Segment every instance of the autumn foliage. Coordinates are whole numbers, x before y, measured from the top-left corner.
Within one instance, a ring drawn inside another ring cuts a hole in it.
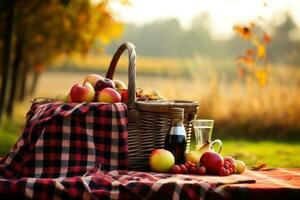
[[[246,76],[255,78],[258,82],[261,87],[265,86],[267,84],[268,80],[267,57],[267,46],[271,39],[269,35],[265,32],[262,33],[262,36],[257,33],[257,29],[254,23],[251,23],[247,26],[242,26],[238,25],[234,27],[235,32],[244,40],[249,42],[253,46],[245,50],[244,54],[237,58],[237,66],[238,72],[240,77],[246,77]]]
[[[124,25],[114,18],[114,14],[109,8],[110,1],[65,0],[51,0],[47,1],[33,0],[29,1],[15,0],[10,1],[1,1],[0,6],[0,23],[5,25],[0,27],[1,36],[0,39],[0,64],[0,88],[1,92],[0,97],[0,123],[2,114],[6,112],[10,118],[12,114],[15,100],[17,97],[21,102],[27,94],[31,94],[35,89],[39,75],[54,59],[61,55],[69,55],[75,52],[82,54],[86,54],[92,49],[96,51],[100,50],[113,39],[117,38],[121,35]],[[27,79],[32,76],[32,81]],[[124,4],[123,0],[118,2]]]

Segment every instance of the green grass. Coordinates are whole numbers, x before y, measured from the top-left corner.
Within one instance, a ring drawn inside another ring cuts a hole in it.
[[[300,167],[300,141],[270,141],[272,140],[263,141],[236,140],[235,140],[229,139],[223,141],[223,146],[222,155],[235,155],[240,159],[245,161],[245,162],[249,167],[259,163],[265,163],[269,167],[280,167],[284,168],[295,167]]]
[[[21,126],[20,124],[13,121],[4,121],[0,128],[0,157],[4,157],[13,146],[17,140],[21,131]]]
[[[300,140],[259,140],[259,141],[243,139],[233,139],[227,138],[222,140],[223,144],[223,148],[221,153],[223,156],[227,155],[236,156],[240,159],[245,161],[246,165],[250,167],[257,164],[261,163],[265,163],[269,167],[280,167],[285,168],[296,167],[300,167]],[[22,132],[23,122],[20,117],[20,120],[8,121],[4,122],[0,128],[0,157],[5,156],[13,146]],[[191,144],[193,150],[194,143]]]
[[[277,167],[286,168],[300,168],[300,141],[294,140],[279,141],[265,140],[256,141],[252,140],[242,139],[225,139],[222,140],[223,146],[221,154],[224,156],[234,156],[238,159],[243,160],[249,168],[256,165],[261,164],[266,164],[268,168],[279,168]],[[195,149],[195,145],[193,139],[191,145],[191,150]],[[219,147],[215,147],[216,151]]]

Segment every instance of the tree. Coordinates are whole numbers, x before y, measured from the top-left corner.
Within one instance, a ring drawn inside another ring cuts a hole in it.
[[[0,123],[2,118],[3,109],[5,105],[5,99],[7,91],[8,85],[8,77],[9,71],[10,57],[11,45],[12,35],[13,25],[14,5],[14,0],[9,0],[11,1],[2,1],[1,4],[1,14],[2,12],[1,19],[3,25],[6,21],[5,26],[1,27],[2,37],[2,41],[3,45],[1,45],[2,47],[2,57],[1,78],[1,82],[0,101]]]
[[[1,41],[6,41],[10,45],[14,44],[13,54],[14,56],[12,65],[8,64],[9,58],[7,55],[11,50],[3,47],[0,51],[4,60],[1,69],[2,88],[9,88],[9,96],[8,105],[6,109],[8,116],[12,115],[16,95],[19,90],[19,96],[29,93],[25,91],[27,83],[27,78],[29,73],[33,73],[34,80],[32,85],[36,85],[38,78],[44,67],[57,57],[61,55],[77,52],[83,54],[88,52],[97,39],[100,41],[100,48],[109,43],[111,39],[119,36],[122,31],[122,24],[114,19],[112,14],[108,7],[110,1],[102,1],[96,4],[86,0],[45,0],[47,1],[33,0],[29,1],[15,0],[15,4],[11,6],[14,13],[9,16],[10,10],[7,5],[4,9],[5,17],[11,16],[14,26],[10,25],[9,21],[5,20],[7,26],[15,27],[11,32],[5,33],[10,36],[3,36]],[[1,92],[1,98],[3,98],[3,105],[5,105],[5,95]],[[11,84],[7,85],[8,81],[7,76],[10,76]],[[10,37],[13,39],[9,42],[5,37]],[[12,74],[7,70],[11,68]],[[0,118],[1,118],[3,111],[1,111]],[[3,29],[7,32],[8,28]],[[5,3],[12,2],[8,0]]]

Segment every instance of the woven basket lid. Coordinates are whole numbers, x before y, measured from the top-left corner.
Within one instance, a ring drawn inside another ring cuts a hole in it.
[[[182,108],[172,108],[171,111],[172,118],[175,119],[182,121],[183,121],[184,117],[184,109]]]
[[[162,113],[170,113],[172,108],[183,108],[185,113],[190,114],[188,113],[193,113],[197,112],[197,109],[199,105],[198,102],[182,100],[176,100],[172,101],[137,101],[136,104],[136,109],[140,110],[141,111],[155,112]]]

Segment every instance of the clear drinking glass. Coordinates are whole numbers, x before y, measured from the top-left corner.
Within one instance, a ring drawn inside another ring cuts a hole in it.
[[[222,144],[221,140],[217,139],[213,141],[211,141],[212,133],[214,122],[214,120],[208,119],[197,119],[193,121],[193,125],[195,134],[196,144],[196,148],[197,150],[204,146],[202,145],[209,144],[210,146],[210,148],[214,148],[214,144],[218,144],[219,148],[217,152],[219,152],[220,153],[222,149]]]

